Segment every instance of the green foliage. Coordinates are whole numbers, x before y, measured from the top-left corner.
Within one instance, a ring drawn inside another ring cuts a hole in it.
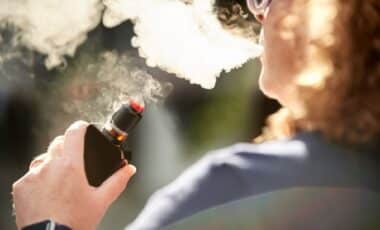
[[[250,132],[250,125],[252,106],[254,106],[254,100],[252,92],[257,89],[257,81],[259,66],[257,62],[251,61],[242,67],[227,74],[223,74],[217,84],[216,88],[208,92],[207,100],[194,111],[191,115],[191,119],[192,123],[186,132],[189,152],[202,153],[210,149],[224,146],[239,141],[246,141],[252,139],[248,135]]]

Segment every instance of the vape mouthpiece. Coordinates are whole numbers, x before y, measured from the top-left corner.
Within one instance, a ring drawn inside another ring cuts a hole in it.
[[[139,122],[142,117],[142,113],[144,109],[143,105],[134,100],[131,100],[128,104],[124,104],[112,115],[110,123],[115,127],[121,131],[127,133],[132,129],[133,129],[138,122]]]
[[[135,99],[130,99],[129,102],[130,107],[137,113],[142,113],[144,110],[144,106],[143,102],[141,102]]]
[[[141,120],[143,111],[144,111],[144,106],[143,102],[141,102],[135,99],[130,99],[128,103],[122,104],[116,112],[112,115],[110,119],[104,127],[103,132],[113,144],[117,145],[121,145],[123,141],[125,141],[128,136],[128,134],[137,124]]]

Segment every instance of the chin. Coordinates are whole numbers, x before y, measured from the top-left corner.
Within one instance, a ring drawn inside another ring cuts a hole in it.
[[[259,87],[260,89],[267,97],[278,100],[278,89],[279,87],[275,81],[267,76],[265,71],[262,69],[260,74],[259,81]]]
[[[286,107],[291,101],[290,99],[294,97],[292,96],[294,92],[293,88],[291,84],[289,84],[292,80],[291,78],[287,78],[288,75],[284,75],[274,74],[277,72],[268,71],[263,67],[260,74],[259,81],[259,87],[260,89],[267,97],[278,101],[281,105]],[[284,79],[289,79],[285,81],[284,80]]]

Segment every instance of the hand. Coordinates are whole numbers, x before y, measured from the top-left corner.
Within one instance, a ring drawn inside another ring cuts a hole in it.
[[[88,184],[84,168],[84,138],[88,123],[80,121],[71,125],[67,130],[64,136],[57,137],[50,145],[46,154],[41,155],[31,163],[29,171],[21,178],[13,184],[13,198],[16,217],[16,223],[19,229],[28,225],[48,219],[52,219],[62,224],[69,226],[73,229],[78,230],[95,229],[104,215],[107,209],[110,205],[121,193],[125,188],[128,181],[136,171],[135,167],[127,164],[115,173],[109,178],[99,187],[93,187]]]

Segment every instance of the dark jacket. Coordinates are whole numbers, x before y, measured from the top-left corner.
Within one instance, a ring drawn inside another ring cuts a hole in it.
[[[188,169],[172,183],[153,194],[140,214],[134,222],[127,227],[127,229],[160,229],[203,210],[230,202],[265,193],[289,188],[304,187],[331,187],[368,189],[376,192],[380,192],[380,180],[376,178],[379,174],[380,150],[377,143],[360,146],[353,148],[345,148],[328,142],[316,133],[302,133],[294,138],[286,140],[268,142],[261,144],[251,144],[247,143],[237,144],[230,147],[210,152],[202,159]]]

